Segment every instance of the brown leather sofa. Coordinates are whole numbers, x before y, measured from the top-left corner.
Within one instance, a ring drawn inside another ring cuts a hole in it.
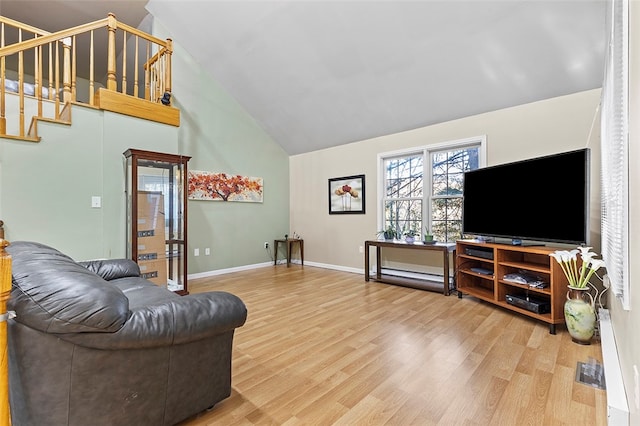
[[[172,425],[212,406],[230,395],[232,342],[235,329],[243,325],[247,314],[246,307],[238,297],[225,292],[213,292],[181,296],[141,278],[137,264],[127,259],[78,262],[48,246],[32,242],[14,242],[6,249],[12,256],[13,287],[7,308],[16,312],[16,317],[8,321],[11,423],[16,426],[75,425]]]

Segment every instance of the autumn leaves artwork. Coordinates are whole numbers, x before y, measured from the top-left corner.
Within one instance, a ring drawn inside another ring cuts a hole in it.
[[[232,201],[243,202],[263,202],[263,178],[249,177],[237,175],[231,175],[224,173],[216,173],[201,171],[188,171],[188,199],[193,200]]]

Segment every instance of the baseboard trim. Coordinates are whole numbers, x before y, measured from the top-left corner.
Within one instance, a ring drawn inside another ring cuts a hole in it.
[[[200,273],[188,274],[187,279],[191,280],[192,279],[206,278],[208,277],[243,271],[261,268],[271,266],[274,264],[271,262],[262,262],[264,263],[246,265],[235,267],[216,270],[202,272]]]
[[[272,261],[255,264],[245,265],[241,266],[216,270],[201,272],[200,273],[188,274],[187,279],[189,280],[203,278],[231,273],[256,269],[272,266],[274,266]],[[314,262],[305,262],[305,266],[310,266],[358,274],[364,274],[364,270],[362,269],[346,267],[344,266],[327,264]],[[301,263],[299,259],[295,259],[290,263],[300,265]],[[278,265],[286,264],[286,260],[278,261]]]
[[[364,269],[348,267],[337,265],[327,264],[315,262],[305,262],[305,265],[334,270],[358,274],[362,274],[364,279]],[[300,263],[299,259],[296,263]]]

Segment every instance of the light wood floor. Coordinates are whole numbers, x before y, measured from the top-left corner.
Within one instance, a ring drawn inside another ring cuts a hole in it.
[[[248,322],[236,331],[233,354],[232,396],[182,424],[188,426],[247,424],[272,425],[388,424],[393,425],[606,425],[606,392],[575,382],[576,363],[595,359],[602,363],[599,341],[587,347],[573,343],[564,326],[559,326],[556,336],[548,333],[548,326],[466,296],[462,299],[431,292],[366,281],[360,275],[298,265],[277,266],[190,281],[190,291],[226,290],[242,297],[248,308]]]

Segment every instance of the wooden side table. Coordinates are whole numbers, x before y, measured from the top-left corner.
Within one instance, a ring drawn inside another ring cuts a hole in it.
[[[284,244],[285,246],[287,262],[287,267],[289,267],[291,262],[291,257],[292,247],[294,244],[298,244],[300,252],[301,264],[304,265],[304,243],[303,239],[295,239],[289,238],[287,239],[278,239],[274,240],[274,265],[278,264],[277,263],[278,257],[277,258],[278,248],[279,244]]]

